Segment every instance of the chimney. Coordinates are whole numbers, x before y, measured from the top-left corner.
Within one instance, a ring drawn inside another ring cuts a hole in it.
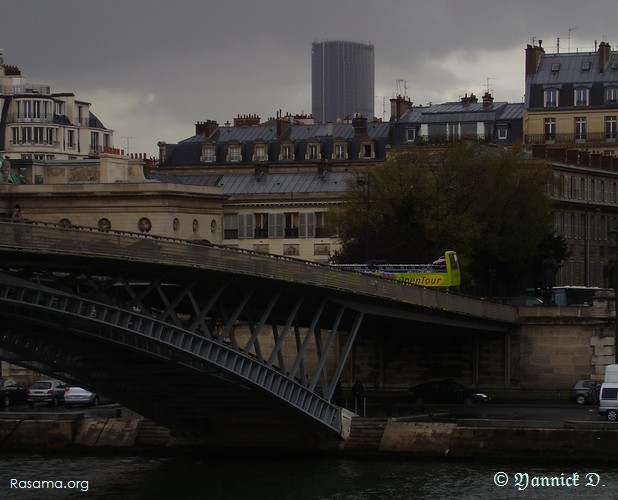
[[[391,121],[397,120],[402,117],[405,113],[412,105],[411,101],[400,95],[395,98],[390,99],[391,107]]]
[[[367,118],[362,115],[363,114],[356,113],[352,119],[352,123],[355,135],[359,136],[366,135],[367,131]]]
[[[291,124],[291,118],[288,114],[283,118],[281,110],[279,110],[275,119],[275,126],[278,139],[279,138],[283,137],[289,129]]]
[[[598,47],[599,65],[599,72],[603,73],[608,62],[609,61],[611,49],[609,43],[605,42],[600,42]]]
[[[492,107],[491,106],[494,100],[493,96],[488,92],[485,92],[485,93],[482,98],[483,106],[484,108],[488,107]]]
[[[539,40],[539,45],[537,46],[527,45],[525,53],[525,72],[526,76],[533,74],[536,74],[539,64],[541,58],[545,53],[542,47],[542,40]]]
[[[471,104],[469,103],[474,103],[478,102],[478,99],[472,92],[468,98],[468,94],[466,93],[464,97],[461,98],[461,103],[464,105]]]
[[[238,117],[234,119],[234,126],[240,126],[238,127],[247,126],[255,126],[260,124],[260,117],[254,114],[252,115],[238,115]]]
[[[195,127],[196,135],[204,134],[206,138],[210,137],[218,128],[218,124],[216,121],[208,120],[204,122],[197,122]]]

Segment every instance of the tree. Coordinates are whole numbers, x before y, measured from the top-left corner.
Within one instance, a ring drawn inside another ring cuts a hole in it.
[[[537,284],[536,266],[551,247],[558,260],[566,258],[566,248],[560,238],[553,236],[551,202],[545,193],[552,178],[551,168],[544,163],[525,159],[521,151],[483,145],[463,141],[440,149],[416,148],[400,154],[391,160],[366,172],[351,180],[342,205],[336,210],[336,218],[342,239],[342,249],[332,257],[335,262],[362,262],[369,259],[414,263],[430,262],[447,250],[456,250],[461,263],[464,283],[484,285],[485,293],[506,293]]]

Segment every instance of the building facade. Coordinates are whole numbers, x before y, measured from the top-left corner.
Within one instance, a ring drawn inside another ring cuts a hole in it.
[[[374,115],[375,58],[373,45],[346,41],[326,41],[312,43],[312,117],[319,122],[336,122],[358,114],[362,115],[371,119]]]
[[[113,148],[113,131],[106,128],[90,110],[91,104],[77,99],[73,93],[52,93],[50,85],[31,84],[16,66],[5,64],[0,53],[0,156],[8,156],[12,159],[57,160],[84,158]]]
[[[618,223],[618,163],[616,159],[617,145],[618,95],[618,52],[612,51],[609,43],[601,41],[593,52],[546,53],[540,40],[536,45],[527,45],[525,53],[525,108],[523,112],[524,145],[535,157],[547,159],[554,172],[554,183],[548,187],[548,194],[554,201],[554,231],[567,241],[571,254],[558,273],[557,284],[607,287],[612,285],[609,270],[615,257],[616,242],[612,234]]]
[[[601,42],[595,52],[572,52],[551,54],[545,53],[540,40],[537,45],[528,45],[526,49],[525,68],[525,109],[523,119],[526,146],[542,144],[552,147],[595,151],[615,155],[617,151],[618,125],[618,52],[612,51],[608,42]]]
[[[325,263],[340,245],[331,212],[342,200],[349,183],[359,179],[371,167],[386,160],[391,124],[379,121],[370,121],[361,116],[339,123],[317,123],[308,116],[279,116],[262,123],[258,116],[245,116],[236,117],[233,125],[219,126],[215,121],[197,122],[195,135],[175,144],[159,143],[160,154],[158,166],[148,171],[148,178],[165,183],[219,188],[224,196],[222,225],[217,232],[223,244],[244,249],[302,258]]]

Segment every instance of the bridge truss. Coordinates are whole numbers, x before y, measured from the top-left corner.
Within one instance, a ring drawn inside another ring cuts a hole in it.
[[[460,318],[461,314],[469,315],[470,308],[449,299],[448,294],[397,284],[300,261],[177,240],[122,233],[102,233],[94,229],[61,227],[49,224],[17,224],[0,222],[0,316],[4,324],[0,334],[0,358],[88,387],[160,423],[179,428],[202,428],[214,419],[291,417],[340,434],[342,409],[332,401],[357,333],[368,313],[405,320],[423,319],[455,324],[467,322],[486,328],[505,328],[496,311],[480,311],[476,318]]]

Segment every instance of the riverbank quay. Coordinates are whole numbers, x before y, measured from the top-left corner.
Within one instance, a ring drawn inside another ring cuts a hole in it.
[[[553,419],[541,420],[490,419],[484,418],[455,418],[448,414],[439,412],[403,417],[353,417],[348,439],[344,441],[315,442],[312,446],[303,445],[302,452],[316,452],[345,456],[413,459],[430,458],[465,459],[530,458],[582,460],[607,460],[618,463],[618,424],[606,421],[562,420]],[[100,412],[9,412],[0,414],[0,451],[53,452],[190,452],[202,449],[216,449],[225,452],[225,436],[193,435],[178,435],[131,412],[122,413],[117,409]],[[287,447],[279,441],[274,447],[266,446],[262,435],[258,444],[251,442],[247,430],[238,432],[243,435],[242,445],[236,436],[229,436],[230,448],[258,451],[262,447],[265,453],[275,448],[288,451],[301,451],[293,445]]]

